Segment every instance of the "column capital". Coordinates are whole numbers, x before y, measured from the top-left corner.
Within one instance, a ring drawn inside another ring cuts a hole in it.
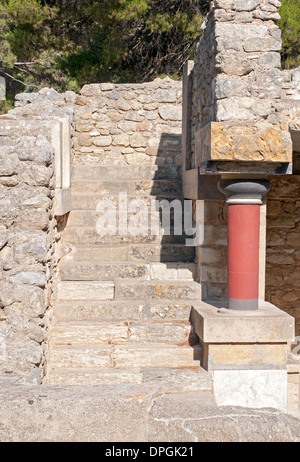
[[[270,182],[265,179],[224,179],[219,181],[218,185],[218,189],[226,196],[228,204],[252,204],[261,205],[263,198],[268,192],[270,188]]]

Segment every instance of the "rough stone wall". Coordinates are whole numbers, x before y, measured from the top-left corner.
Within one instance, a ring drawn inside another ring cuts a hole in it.
[[[290,177],[285,177],[271,178],[271,183],[272,187],[268,195],[267,206],[267,238],[266,261],[266,299],[296,318],[296,335],[300,336],[300,222],[300,175],[294,175]]]
[[[76,129],[74,137],[74,163],[87,164],[106,164],[111,165],[130,164],[166,164],[181,163],[181,157],[182,83],[166,78],[143,84],[116,84],[106,83],[85,85],[76,99],[75,116]]]
[[[48,320],[52,294],[56,260],[55,243],[59,238],[59,232],[53,208],[54,189],[55,185],[54,154],[51,137],[53,121],[67,112],[71,115],[70,95],[59,95],[53,90],[45,89],[37,94],[22,94],[17,96],[16,108],[0,118],[0,296],[0,370],[20,374],[25,382],[39,384],[42,378]]]

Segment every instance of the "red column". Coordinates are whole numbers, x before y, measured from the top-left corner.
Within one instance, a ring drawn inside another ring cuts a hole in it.
[[[262,203],[262,198],[267,192],[270,186],[268,181],[264,180],[222,180],[219,184],[219,189],[227,196],[228,212],[228,265],[228,308],[235,310],[254,310],[258,309],[259,267],[260,207]]]
[[[234,309],[258,309],[258,290],[259,268],[259,237],[260,215],[260,205],[248,205],[232,204],[228,206],[228,298],[229,308]]]

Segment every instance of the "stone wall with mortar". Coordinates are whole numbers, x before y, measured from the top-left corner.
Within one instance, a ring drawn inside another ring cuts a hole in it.
[[[74,155],[73,162],[81,164],[133,165],[140,164],[180,164],[181,160],[182,83],[166,78],[143,84],[116,84],[106,83],[85,85],[76,98],[75,115]]]
[[[271,178],[271,183],[272,187],[268,195],[267,206],[267,232],[266,265],[266,299],[294,317],[296,322],[296,335],[300,336],[300,222],[300,175],[294,175],[290,177],[281,177]]]
[[[54,150],[52,144],[52,132],[53,124],[58,117],[73,114],[71,109],[73,94],[60,95],[53,90],[45,89],[39,93],[18,95],[16,99],[16,108],[0,118],[0,271],[0,368],[2,372],[19,374],[24,382],[39,384],[43,375],[43,366],[45,358],[45,349],[57,255],[56,244],[60,237],[60,229],[58,225],[64,217],[55,217],[53,206],[55,182],[54,159]]]

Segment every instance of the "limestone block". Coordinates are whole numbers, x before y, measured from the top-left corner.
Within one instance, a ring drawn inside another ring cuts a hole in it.
[[[128,342],[129,338],[129,330],[126,322],[120,323],[112,323],[98,322],[100,323],[88,324],[73,324],[54,326],[51,331],[51,341],[56,345],[69,345],[92,344],[92,345],[105,343],[108,344],[116,344]]]
[[[282,129],[278,126],[274,126],[266,123],[249,123],[245,124],[236,122],[211,122],[195,133],[196,166],[200,166],[201,162],[212,160],[218,160],[222,161],[227,160],[276,162],[292,162],[292,143],[290,133]]]
[[[105,136],[96,137],[94,138],[93,143],[94,144],[97,146],[101,147],[110,146],[112,143],[112,138],[111,136],[107,136],[103,135]]]
[[[44,287],[45,286],[47,281],[46,274],[37,272],[29,271],[23,271],[25,272],[21,272],[10,278],[10,282],[17,284],[35,285],[40,287]]]
[[[15,153],[9,154],[5,148],[2,148],[2,152],[0,154],[0,176],[4,176],[16,174],[19,162],[18,155]]]
[[[52,364],[55,364],[55,369],[78,367],[84,368],[95,367],[107,367],[111,366],[110,354],[112,346],[105,344],[102,345],[88,345],[83,348],[77,345],[64,346],[58,346],[52,349],[48,367],[52,368]]]
[[[267,344],[259,343],[245,344],[206,344],[204,347],[204,362],[203,367],[208,370],[223,369],[247,369],[255,367],[257,369],[269,367],[274,367],[281,368],[286,366],[287,360],[287,344],[283,343]]]
[[[173,344],[178,345],[184,344],[188,345],[188,341],[191,328],[190,323],[184,323],[160,322],[154,321],[156,322],[138,323],[130,323],[129,330],[130,328],[130,343],[136,343],[140,344],[151,343]]]
[[[152,91],[151,94],[152,99],[160,103],[172,103],[176,102],[177,99],[176,90],[168,89],[158,89]],[[151,101],[147,101],[148,103]]]
[[[165,120],[169,120],[178,121],[182,120],[182,111],[181,107],[177,107],[179,106],[164,104],[166,105],[161,105],[158,110],[159,115]]]
[[[46,262],[47,256],[48,246],[48,242],[47,235],[43,233],[39,232],[32,232],[24,232],[16,234],[13,239],[13,249],[14,261],[19,264],[32,264],[38,262]]]
[[[48,186],[53,173],[51,168],[47,168],[46,166],[37,164],[29,165],[31,164],[24,163],[21,170],[19,175],[20,181],[25,183],[30,186]]]
[[[147,140],[144,136],[144,135],[140,133],[135,133],[137,134],[133,134],[130,138],[130,146],[133,147],[137,148],[140,147],[146,147],[147,145]]]
[[[106,282],[74,281],[62,281],[58,286],[58,294],[60,299],[65,300],[112,300],[114,297],[114,283],[110,282]]]
[[[196,269],[196,265],[193,263],[151,263],[151,279],[158,279],[165,280],[163,279],[174,280],[178,279],[183,280],[194,280]]]
[[[261,4],[261,0],[235,0],[235,6],[237,11],[251,11],[253,10]]]
[[[236,78],[230,78],[232,79],[227,79],[217,80],[216,85],[215,94],[217,99],[225,98],[233,96],[243,96],[246,94],[247,90],[246,84],[240,79]]]
[[[192,315],[196,333],[204,343],[284,343],[294,341],[294,318],[271,304],[266,302],[260,302],[258,310],[252,311],[240,311],[230,310],[223,308],[225,301],[220,301],[220,308],[210,304],[202,302],[194,305],[194,310]]]
[[[142,344],[127,346],[116,345],[113,350],[112,355],[113,363],[115,367],[155,367],[159,364],[162,367],[182,367],[199,366],[199,355],[202,349],[193,348],[189,346],[181,346],[161,344],[147,345],[140,345]]]
[[[250,59],[242,54],[232,53],[228,54],[221,53],[217,56],[216,61],[216,67],[219,72],[232,76],[244,76],[249,74],[253,69],[253,65]],[[232,48],[230,44],[226,43],[225,49]]]
[[[213,372],[214,395],[218,406],[239,406],[257,408],[276,408],[286,412],[287,406],[287,370],[217,370]]]

